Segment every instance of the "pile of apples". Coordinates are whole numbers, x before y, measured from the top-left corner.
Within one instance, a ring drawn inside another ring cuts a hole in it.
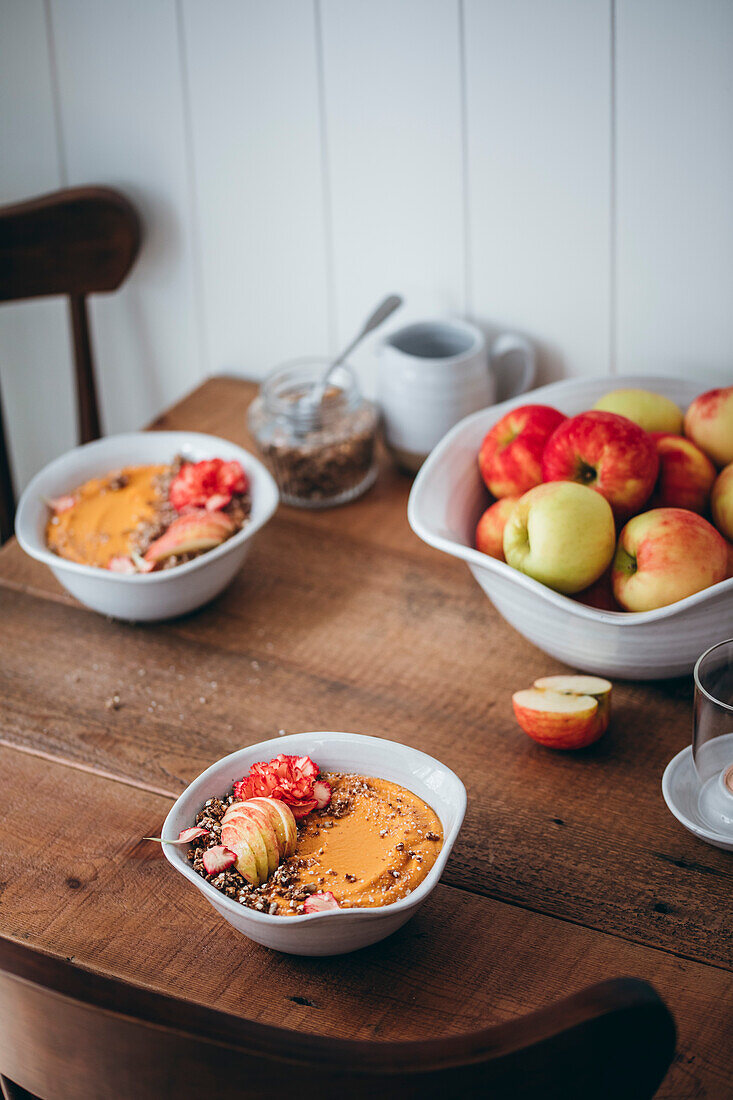
[[[476,529],[476,548],[562,593],[602,610],[641,612],[671,604],[733,575],[733,390],[733,386],[701,393],[685,413],[665,396],[639,389],[613,390],[598,401],[593,409],[570,418],[550,406],[526,405],[508,412],[485,436],[479,454],[479,470],[495,501],[483,513]]]

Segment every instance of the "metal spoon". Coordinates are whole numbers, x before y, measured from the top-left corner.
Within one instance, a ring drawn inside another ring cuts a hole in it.
[[[374,311],[356,336],[328,366],[319,380],[308,394],[300,398],[299,405],[301,410],[305,412],[307,407],[315,413],[316,407],[322,403],[332,372],[337,368],[368,334],[381,325],[404,302],[400,295],[390,295],[384,299]]]

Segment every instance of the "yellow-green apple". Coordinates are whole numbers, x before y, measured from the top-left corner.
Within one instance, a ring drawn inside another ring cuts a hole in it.
[[[614,596],[611,578],[611,571],[610,566],[593,584],[571,597],[584,605],[600,610],[621,612],[625,610],[619,605]]]
[[[247,800],[252,804],[257,806],[269,813],[271,822],[277,837],[281,860],[295,853],[297,843],[297,826],[295,818],[289,806],[280,800],[263,796]]]
[[[697,444],[717,466],[722,467],[733,461],[733,385],[708,391],[695,398],[684,417],[684,433]]]
[[[537,486],[524,494],[514,506],[504,529],[504,554],[508,564],[556,590],[568,594],[581,591],[598,579],[611,562],[615,547],[615,529],[611,507],[602,495],[572,481],[558,481]]]
[[[519,498],[512,496],[502,498],[491,505],[482,515],[477,525],[475,538],[477,550],[504,562],[503,539],[504,528],[514,506]]]
[[[630,520],[620,533],[612,574],[614,594],[621,605],[628,611],[645,611],[669,605],[725,579],[727,568],[727,548],[723,538],[708,521],[691,511],[673,508],[660,508],[643,513]]]
[[[728,540],[733,540],[733,461],[721,471],[714,484],[711,496],[711,508],[713,521],[719,532]]]
[[[627,418],[614,413],[599,411],[590,411],[565,420],[548,440],[542,459],[543,481],[570,480],[592,488],[608,500],[617,519],[624,520],[639,510],[651,494],[658,474],[659,462],[655,445],[649,434]]]
[[[570,675],[563,674],[538,678],[534,683],[534,688],[541,691],[554,691],[565,695],[590,696],[598,702],[597,720],[599,729],[598,736],[605,732],[610,721],[612,688],[611,682],[604,678],[587,675]]]
[[[157,563],[173,555],[197,552],[214,548],[223,542],[235,532],[236,526],[231,517],[220,511],[211,512],[201,509],[180,516],[171,523],[162,536],[153,542],[145,554],[145,561]]]
[[[650,433],[655,444],[659,459],[659,474],[653,491],[646,505],[647,509],[663,507],[683,508],[702,514],[707,510],[711,490],[716,477],[716,470],[710,460],[691,440],[679,435],[661,432]]]
[[[667,397],[647,390],[635,388],[625,388],[611,391],[598,400],[592,408],[618,414],[630,419],[647,432],[666,432],[681,435],[683,423],[683,415],[681,409]]]
[[[515,692],[512,698],[514,713],[521,728],[538,743],[555,749],[579,749],[591,744],[601,736],[605,728],[598,720],[599,705],[598,700],[589,695],[577,695],[533,688]]]
[[[258,878],[260,882],[266,881],[269,873],[269,862],[268,849],[259,825],[249,814],[241,814],[238,808],[244,803],[233,803],[227,810],[222,818],[222,831],[221,836],[222,844],[239,854],[242,845],[246,844],[254,856],[256,864]]]
[[[552,407],[541,405],[525,405],[510,411],[496,423],[484,438],[479,454],[479,468],[483,479],[492,494],[496,497],[519,496],[542,481],[542,456],[546,442],[558,426],[566,419],[564,415]]]

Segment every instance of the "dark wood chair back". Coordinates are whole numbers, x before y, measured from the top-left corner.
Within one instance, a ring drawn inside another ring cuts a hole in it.
[[[79,440],[83,443],[100,437],[100,424],[86,303],[87,294],[117,290],[128,273],[138,253],[141,239],[141,225],[136,211],[122,194],[104,186],[60,190],[25,202],[0,208],[0,302],[54,295],[68,295],[73,337],[77,398]],[[2,418],[0,407],[0,543],[12,533],[15,503]]]
[[[310,1093],[324,1100],[341,1097],[374,1099],[472,1097],[584,1100],[637,1100],[654,1096],[675,1050],[675,1027],[667,1007],[648,983],[629,978],[607,981],[523,1018],[464,1035],[407,1042],[369,1042],[326,1038],[243,1020],[182,999],[93,975],[64,960],[45,956],[19,943],[0,938],[0,1071],[8,1083],[46,1100],[161,1100],[165,1097],[193,1100],[212,1094],[224,1100]]]

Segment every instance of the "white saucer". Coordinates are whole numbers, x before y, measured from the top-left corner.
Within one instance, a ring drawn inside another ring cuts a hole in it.
[[[662,790],[665,801],[672,814],[686,829],[705,842],[722,849],[733,851],[733,838],[710,828],[703,820],[699,812],[698,803],[700,792],[700,782],[696,773],[692,757],[692,747],[688,746],[676,755],[666,767],[662,780]]]

